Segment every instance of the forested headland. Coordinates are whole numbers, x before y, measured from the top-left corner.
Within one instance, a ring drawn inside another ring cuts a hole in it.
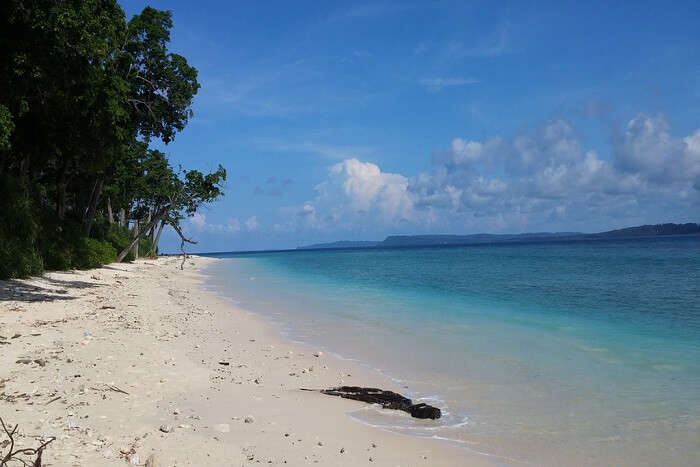
[[[192,102],[198,90],[197,71],[184,57],[169,50],[172,13],[148,7],[130,19],[115,0],[4,0],[0,7],[0,278],[35,275],[46,269],[57,270],[88,267],[133,258],[132,248],[138,243],[141,254],[155,254],[163,227],[170,225],[185,243],[189,240],[179,224],[200,206],[222,196],[226,172],[222,166],[210,173],[172,166],[164,153],[152,147],[153,142],[171,143],[192,117]]]

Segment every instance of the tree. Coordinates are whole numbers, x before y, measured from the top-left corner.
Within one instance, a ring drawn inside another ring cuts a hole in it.
[[[126,94],[119,94],[120,104],[128,114],[128,124],[124,131],[131,137],[130,143],[139,138],[146,142],[155,137],[167,144],[173,140],[176,133],[183,129],[192,115],[191,103],[200,86],[197,80],[197,70],[189,65],[184,57],[168,52],[167,47],[170,40],[170,30],[172,26],[171,12],[146,7],[141,14],[133,17],[127,24],[123,46],[114,53],[114,63],[109,63],[107,67],[112,68],[119,88],[127,90]],[[84,220],[85,236],[89,235],[103,182],[100,178],[96,183]]]
[[[72,260],[80,236],[102,241],[105,237],[105,228],[93,229],[96,219],[113,221],[114,208],[125,215],[156,218],[160,212],[160,232],[165,223],[176,224],[178,216],[166,221],[165,213],[173,214],[172,203],[181,203],[186,197],[173,197],[179,186],[187,186],[186,171],[175,175],[163,153],[149,149],[152,139],[159,139],[168,144],[185,127],[192,115],[191,104],[199,88],[196,69],[183,57],[168,50],[172,20],[172,13],[148,7],[128,21],[116,0],[6,0],[0,3],[0,189],[4,218],[23,220],[0,228],[0,263],[16,264],[0,271],[0,275],[21,275],[39,272],[48,256],[54,258],[48,263],[64,267],[85,262]]]
[[[147,201],[158,204],[150,222],[128,246],[117,256],[120,263],[128,253],[145,234],[161,221],[166,225],[171,225],[181,239],[181,248],[185,257],[184,243],[196,243],[185,236],[179,222],[186,217],[191,217],[202,205],[216,200],[223,195],[223,183],[226,179],[226,171],[220,164],[217,170],[206,175],[196,170],[181,170],[179,176],[169,178],[169,184],[159,185],[165,190],[153,192],[153,198]]]

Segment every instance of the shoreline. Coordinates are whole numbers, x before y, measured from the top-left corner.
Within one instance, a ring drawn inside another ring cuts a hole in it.
[[[44,465],[146,465],[148,458],[157,460],[158,465],[251,465],[264,464],[311,465],[494,465],[488,457],[442,440],[404,435],[362,423],[348,414],[367,404],[298,390],[302,387],[323,388],[344,384],[379,387],[402,392],[364,366],[326,354],[314,356],[316,349],[283,337],[273,323],[205,290],[202,269],[218,259],[192,256],[180,272],[180,259],[165,257],[83,271],[46,273],[45,277],[1,282],[0,289],[0,336],[7,337],[0,360],[0,415],[8,424],[20,423],[18,443],[36,447],[41,437],[56,436],[44,453]]]

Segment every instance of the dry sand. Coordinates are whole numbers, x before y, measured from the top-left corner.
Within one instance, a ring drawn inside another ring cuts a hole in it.
[[[349,418],[347,413],[365,404],[298,390],[302,387],[323,388],[343,383],[370,386],[377,384],[396,391],[372,372],[326,355],[314,356],[315,350],[286,341],[276,329],[259,318],[202,290],[200,269],[216,259],[191,257],[181,272],[178,259],[168,257],[129,264],[116,264],[93,270],[47,274],[41,278],[0,282],[0,415],[6,424],[20,424],[16,440],[21,446],[36,447],[47,437],[56,437],[44,453],[44,465],[67,466],[120,465],[191,465],[242,466],[266,464],[345,466],[371,465],[390,466],[493,465],[488,458],[438,440],[409,437],[368,426]],[[6,436],[0,433],[0,453],[7,453]]]
[[[252,313],[241,310],[201,289],[203,277],[198,271],[213,259],[191,256],[182,272],[177,257],[111,265],[96,270],[46,274],[43,278],[0,282],[0,415],[7,425],[20,424],[14,440],[22,447],[37,447],[43,439],[56,438],[44,451],[44,465],[205,465],[228,466],[271,464],[301,465],[392,466],[492,465],[489,459],[438,440],[409,437],[368,426],[349,418],[347,413],[364,404],[298,389],[302,387],[324,388],[340,384],[386,385],[372,372],[326,355],[314,356],[315,350],[285,341],[276,329]],[[6,436],[0,433],[0,453],[7,453]]]

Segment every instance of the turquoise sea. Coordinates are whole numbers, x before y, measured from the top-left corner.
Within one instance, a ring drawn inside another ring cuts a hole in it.
[[[497,465],[700,465],[700,236],[624,240],[492,245],[438,248],[321,250],[211,255],[226,258],[210,268],[209,288],[278,324],[292,339],[307,342],[381,372],[401,385],[408,396],[440,406],[445,414],[441,420],[425,422],[367,407],[351,414],[359,420],[411,435],[439,437],[485,455]]]

